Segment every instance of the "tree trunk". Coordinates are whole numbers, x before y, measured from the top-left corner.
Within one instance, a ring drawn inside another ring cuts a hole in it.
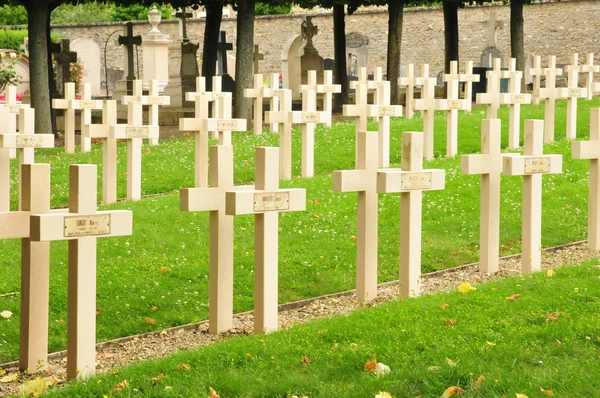
[[[348,103],[348,96],[349,90],[346,57],[345,21],[345,14],[344,5],[335,4],[333,8],[334,42],[334,56],[335,60],[334,75],[334,82],[341,85],[341,93],[335,95],[335,111],[340,112],[343,105]]]
[[[244,93],[244,88],[251,88],[253,83],[253,66],[254,34],[255,4],[255,0],[238,0],[237,28],[236,51],[235,83],[234,100],[234,117],[245,119],[249,121],[252,119],[252,103],[250,98],[245,98]]]
[[[56,115],[57,111],[52,107],[52,99],[57,98],[58,94],[56,84],[56,80],[54,77],[54,68],[52,60],[52,56],[51,45],[52,45],[50,20],[51,12],[48,14],[48,18],[46,28],[48,40],[47,45],[47,57],[48,79],[48,83],[50,95],[50,115],[51,119],[52,133],[56,135],[57,133],[57,126]]]
[[[216,74],[217,51],[217,47],[215,44],[218,42],[223,13],[223,3],[219,1],[210,1],[205,4],[206,15],[204,35],[202,54],[202,74],[206,79],[206,87],[207,91],[212,91],[212,79]]]
[[[405,0],[392,0],[388,2],[388,15],[389,13],[388,27],[387,79],[391,82],[390,103],[394,105],[399,103],[399,89],[398,80],[400,76],[401,54],[401,47],[403,24],[403,12]]]
[[[35,125],[35,133],[48,133],[52,132],[51,115],[51,103],[49,81],[48,58],[48,44],[50,40],[47,27],[50,19],[51,8],[46,1],[32,1],[23,3],[28,13],[28,24],[29,46],[30,55],[29,62],[30,79],[31,101],[31,106],[36,110]]]
[[[510,1],[511,21],[510,31],[511,35],[511,57],[516,58],[516,69],[525,72],[524,32],[523,0],[514,0]],[[521,79],[521,89],[524,93],[526,88],[525,79]]]
[[[450,61],[459,61],[459,40],[458,17],[458,0],[444,0],[443,3],[444,27],[445,45],[445,72],[450,74]]]

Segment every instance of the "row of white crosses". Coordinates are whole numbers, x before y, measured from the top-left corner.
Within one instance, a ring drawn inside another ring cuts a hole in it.
[[[67,377],[72,378],[93,374],[95,369],[96,322],[96,241],[98,237],[126,236],[132,234],[132,211],[97,211],[96,165],[70,165],[69,211],[50,210],[50,164],[21,164],[21,182],[20,211],[0,211],[0,225],[11,227],[0,229],[0,239],[22,239],[20,333],[20,347],[19,368],[31,372],[46,369],[48,362],[48,338],[50,241],[69,240],[68,272],[67,347]],[[8,186],[2,185],[0,191],[9,190]]]

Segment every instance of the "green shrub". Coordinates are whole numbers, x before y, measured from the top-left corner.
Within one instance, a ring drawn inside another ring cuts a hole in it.
[[[0,9],[0,25],[27,25],[27,12],[23,6],[15,6],[3,5]]]
[[[114,10],[113,17],[113,21],[143,21],[148,19],[148,13],[151,7],[147,7],[139,4],[133,4],[129,6],[116,6]],[[164,4],[160,5],[156,4],[160,12],[161,10],[162,18],[165,19],[171,19],[173,11],[174,10],[172,6]]]
[[[27,30],[16,30],[2,29],[0,32],[0,49],[9,49],[17,51],[22,51],[20,47],[24,42],[24,38],[28,36]]]
[[[268,3],[257,2],[255,6],[255,11],[256,15],[272,15],[289,14],[292,9],[292,3],[285,3],[277,5],[273,5]]]
[[[91,23],[113,21],[114,8],[114,4],[94,1],[95,2],[83,3],[75,5],[71,4],[65,4],[61,5],[54,10],[51,15],[51,24],[58,24]]]

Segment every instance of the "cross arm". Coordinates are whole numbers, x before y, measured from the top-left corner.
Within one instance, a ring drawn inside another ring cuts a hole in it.
[[[288,120],[288,116],[289,116],[288,112],[282,111],[268,111],[266,112],[265,113],[265,123],[269,124],[270,123],[286,123]]]
[[[271,211],[282,212],[302,211],[306,210],[306,189],[288,189],[286,190],[280,190],[273,192],[258,190],[246,190],[230,191],[226,192],[226,215],[259,214],[266,213]]]
[[[461,156],[461,173],[469,175],[482,174],[489,174],[493,171],[494,163],[494,159],[488,154],[472,154],[470,155],[465,155]]]
[[[365,170],[344,170],[340,171],[334,171],[332,174],[333,190],[337,192],[353,192],[364,191],[367,185],[366,182],[368,178],[368,172]]]
[[[327,123],[331,122],[331,116],[329,112],[312,111],[290,111],[289,116],[290,122],[294,124],[315,123]]]
[[[99,138],[97,139],[109,138],[110,126],[102,124],[91,124],[83,126],[82,136],[86,138]]]
[[[436,108],[439,110],[469,110],[470,105],[470,100],[466,99],[462,100],[458,99],[440,99],[436,100],[437,104]]]
[[[141,139],[159,138],[159,126],[138,126],[118,125],[114,125],[110,127],[109,138],[116,139],[122,139],[143,138]]]
[[[71,100],[63,99],[53,99],[52,102],[52,107],[55,109],[69,109],[69,101]]]
[[[6,107],[9,109],[9,113],[18,114],[21,108],[30,108],[30,105],[28,104],[23,104],[19,103],[21,104],[1,104],[0,107]]]
[[[566,88],[560,88],[556,87],[558,88],[540,88],[539,90],[539,94],[540,98],[550,98],[553,96],[556,98],[564,98],[568,96],[568,89]]]
[[[377,189],[378,193],[397,193],[427,190],[443,190],[445,187],[445,170],[441,169],[428,169],[416,172],[404,171],[399,169],[379,170],[377,176]]]
[[[30,221],[32,241],[47,241],[68,240],[77,239],[83,237],[104,237],[127,236],[132,235],[132,212],[128,210],[117,210],[90,214],[75,214],[71,213],[63,214],[54,214],[32,215]]]
[[[369,117],[379,117],[383,116],[396,117],[401,117],[403,109],[401,105],[369,105],[367,108]]]
[[[462,82],[479,82],[480,80],[480,75],[476,74],[460,74],[459,77],[459,81]]]
[[[519,104],[531,104],[532,98],[532,94],[523,94],[519,93],[519,94],[514,93],[512,94],[500,94],[500,104],[506,105]]]
[[[180,189],[180,210],[183,211],[195,212],[206,211],[216,211],[221,209],[226,199],[225,191],[217,187],[208,187],[204,188],[186,188]],[[233,191],[244,190],[254,190],[256,187],[248,185],[249,186],[237,186],[232,188]]]
[[[435,110],[436,105],[436,101],[432,98],[426,98],[424,99],[416,99],[414,102],[414,109],[417,110],[421,110],[426,111]]]
[[[68,100],[68,108],[71,109],[79,110],[88,109],[103,109],[103,104],[101,100]]]
[[[247,127],[247,121],[244,119],[220,119],[211,118],[207,119],[201,119],[200,125],[201,127],[200,131],[246,131]]]
[[[562,155],[523,156],[517,155],[503,156],[503,174],[509,176],[519,176],[537,174],[557,174],[562,172]]]
[[[572,97],[583,98],[587,97],[587,88],[582,88],[576,87],[578,88],[568,88],[567,91],[568,94],[567,97]]]
[[[600,141],[577,141],[572,143],[572,159],[600,159]]]
[[[136,101],[138,101],[142,103],[142,105],[163,105],[165,106],[170,105],[170,96],[140,96],[136,97]]]
[[[316,90],[317,94],[332,93],[341,93],[341,85],[337,84],[333,84],[329,85],[322,84],[324,85],[317,85]]]
[[[4,212],[0,214],[0,239],[5,239],[28,238],[30,234],[30,212]]]
[[[0,148],[16,148],[16,140],[17,134],[0,134]]]

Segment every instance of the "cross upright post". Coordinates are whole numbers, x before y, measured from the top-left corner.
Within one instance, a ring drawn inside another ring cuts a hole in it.
[[[281,125],[281,131],[279,131],[279,148],[280,152],[279,159],[279,165],[280,177],[283,179],[292,179],[292,123],[289,116],[292,109],[292,91],[289,89],[272,89],[271,94],[278,98],[279,106],[277,111],[270,111],[266,112],[265,121],[273,125]]]
[[[378,132],[358,131],[356,151],[358,156],[356,170],[334,171],[332,175],[333,190],[337,192],[357,192],[357,198],[356,273],[356,294],[358,299],[362,301],[371,301],[377,296],[378,241],[378,201],[377,182],[378,160]]]
[[[541,56],[534,56],[534,62],[533,67],[528,68],[528,75],[533,77],[532,103],[536,105],[540,103],[540,97],[541,77],[543,73],[543,70],[541,66]]]
[[[54,52],[55,56],[54,58],[56,62],[57,66],[57,74],[56,83],[58,92],[61,93],[64,87],[64,84],[70,81],[70,64],[77,62],[77,53],[70,50],[70,39],[61,39],[57,49],[58,51]]]
[[[512,176],[523,176],[522,235],[522,273],[528,273],[539,271],[541,266],[541,234],[542,212],[542,174],[556,174],[562,172],[562,155],[543,155],[544,121],[540,120],[526,120],[524,127],[524,154],[503,157],[503,175]]]
[[[259,61],[265,60],[264,59],[264,54],[260,53],[259,50],[259,45],[255,43],[254,47],[253,58],[253,73],[258,75],[259,71]]]
[[[408,64],[407,69],[407,76],[399,78],[398,83],[400,85],[406,85],[405,100],[405,117],[408,119],[412,119],[414,116],[414,90],[415,86],[421,86],[422,82],[420,77],[415,76],[414,71],[414,64]]]
[[[588,207],[587,243],[590,250],[596,251],[600,250],[600,161],[600,108],[595,108],[590,110],[590,141],[582,141],[572,142],[572,159],[590,159],[589,182]]]
[[[425,160],[432,160],[434,157],[434,116],[437,104],[435,97],[435,79],[430,77],[429,76],[429,64],[423,64],[423,74],[421,80],[422,84],[421,95],[421,99],[415,100],[414,109],[422,112],[424,140],[424,150],[423,152]]]
[[[379,152],[378,159],[378,165],[381,167],[389,167],[390,135],[390,117],[398,117],[402,116],[403,107],[399,105],[390,105],[390,99],[391,85],[389,81],[382,81],[376,93],[377,97],[376,105],[368,105],[371,116],[379,117],[378,130],[379,141],[378,146]]]
[[[31,106],[28,104],[24,104],[17,100],[17,86],[7,86],[5,89],[5,100],[4,105],[0,105],[1,106],[6,106],[9,108],[9,112],[6,118],[3,118],[4,122],[0,128],[0,133],[11,134],[16,134],[18,125],[17,117],[21,108],[28,108]],[[11,158],[15,158],[16,152],[11,148],[10,153]]]
[[[256,147],[256,186],[254,190],[248,189],[230,191],[226,193],[226,214],[231,216],[249,214],[255,214],[255,255],[254,286],[254,333],[266,333],[278,329],[278,267],[279,223],[278,216],[280,212],[306,211],[306,189],[287,189],[283,190],[279,189],[278,148],[272,147]]]
[[[127,22],[124,26],[124,34],[118,37],[118,44],[125,46],[126,56],[126,66],[127,74],[126,79],[128,82],[128,91],[131,90],[130,82],[136,79],[134,68],[134,57],[133,46],[142,46],[142,39],[140,35],[134,36],[133,31],[133,25],[131,22]]]
[[[274,94],[274,90],[279,90],[280,79],[278,73],[273,73],[271,76],[268,93],[269,93],[270,102],[269,107],[269,111],[273,112],[279,110],[279,96]],[[278,133],[279,129],[279,123],[270,123],[269,129],[273,133]],[[266,121],[266,114],[265,116],[265,123]]]
[[[97,213],[97,165],[71,165],[69,172],[69,214],[44,214],[31,216],[31,240],[37,242],[69,240],[68,273],[67,356],[67,377],[71,379],[78,377],[87,377],[95,372],[96,316],[96,262],[97,258],[96,243],[98,237],[128,236],[132,234],[132,212],[127,210],[103,211]]]
[[[423,169],[423,133],[417,132],[404,132],[402,139],[402,169],[380,170],[377,174],[377,193],[401,193],[400,236],[401,245],[400,250],[399,297],[405,297],[420,296],[421,254],[422,214],[422,190],[443,190],[445,186],[445,169]]]
[[[464,99],[468,101],[468,107],[467,111],[471,112],[472,108],[472,86],[473,82],[480,82],[480,76],[473,73],[473,61],[468,61],[466,66],[465,73],[459,75],[459,81],[465,83],[464,88]]]
[[[478,93],[476,97],[476,102],[479,104],[487,104],[487,119],[493,119],[497,118],[498,110],[500,106],[500,77],[502,72],[501,69],[501,59],[496,57],[493,61],[493,69],[486,72],[487,78],[487,88],[486,93]]]
[[[244,89],[244,96],[248,98],[253,98],[254,105],[253,108],[253,129],[254,135],[262,135],[263,109],[263,99],[265,95],[265,89],[263,86],[263,74],[254,74],[253,83],[254,83],[252,88]]]
[[[341,84],[333,84],[333,72],[330,70],[324,70],[323,73],[323,84],[317,84],[317,94],[323,94],[323,111],[327,112],[330,115],[332,115],[333,109],[333,93],[341,93]],[[331,128],[331,120],[324,125]]]
[[[159,106],[165,106],[170,105],[170,97],[168,96],[160,95],[159,88],[159,81],[155,79],[150,81],[149,86],[148,95],[143,95],[143,86],[140,82],[135,85],[135,92],[133,96],[127,96],[124,100],[125,105],[130,100],[136,101],[140,102],[143,106],[148,106],[148,125],[157,126],[160,128],[159,123]],[[159,138],[150,138],[148,143],[152,146],[158,145]]]
[[[580,67],[580,72],[587,74],[586,84],[587,96],[587,100],[591,100],[593,97],[594,91],[593,93],[594,73],[600,72],[600,65],[594,65],[594,53],[588,53],[586,59],[586,63]]]
[[[451,61],[450,66],[450,73],[444,75],[443,79],[447,84],[447,99],[438,100],[438,109],[447,111],[447,157],[455,157],[457,153],[458,129],[458,110],[468,110],[470,106],[470,99],[459,100],[459,86],[460,76],[458,69],[458,61]]]
[[[75,109],[69,106],[71,100],[75,100],[75,83],[65,83],[64,90],[64,99],[52,99],[52,105],[54,109],[64,109],[64,137],[65,153],[75,153]]]
[[[369,114],[368,101],[368,87],[367,83],[355,84],[355,104],[351,105],[343,105],[343,115],[357,118],[356,119],[356,141],[358,144],[358,133],[362,131],[367,131],[367,126]],[[355,156],[355,163],[358,163],[358,149],[356,149]]]
[[[556,77],[562,75],[562,69],[556,67],[556,56],[550,56],[548,68],[543,68],[543,73],[546,78],[546,83],[545,88],[540,88],[540,98],[545,99],[545,109],[544,128],[545,126],[544,139],[547,142],[554,142],[555,118],[555,99],[567,98],[568,88],[556,88]]]
[[[461,172],[468,175],[481,174],[480,191],[480,249],[479,272],[492,274],[498,271],[499,257],[500,222],[500,182],[503,164],[501,152],[501,119],[487,119],[482,121],[481,148],[482,154],[466,155],[461,156]]]
[[[233,44],[227,43],[226,38],[226,31],[220,31],[219,38],[217,45],[218,75],[224,75],[228,74],[227,59],[227,51],[233,50]],[[215,91],[214,86],[213,87],[213,91]]]
[[[500,94],[500,104],[504,104],[509,105],[510,109],[509,120],[509,148],[515,148],[519,147],[520,139],[520,125],[521,121],[520,114],[520,104],[531,104],[531,94],[521,94],[521,88],[522,72],[516,70],[516,58],[511,58],[509,67],[507,71],[502,71],[501,77],[508,79],[508,94]]]
[[[567,102],[566,140],[572,140],[576,138],[577,126],[577,106],[578,98],[587,98],[587,88],[579,88],[579,74],[580,68],[578,54],[574,52],[572,60],[572,64],[567,67],[568,79]]]
[[[98,110],[103,108],[102,100],[91,100],[92,90],[90,83],[84,83],[83,85],[81,99],[70,99],[67,104],[69,109],[80,110],[81,124],[80,128],[81,136],[81,152],[89,152],[91,149],[91,139],[83,137],[83,133],[85,126],[91,124],[91,109]],[[59,105],[61,100],[55,100]],[[65,112],[65,119],[68,114]],[[73,118],[75,114],[73,111]],[[74,122],[70,124],[74,125]]]

